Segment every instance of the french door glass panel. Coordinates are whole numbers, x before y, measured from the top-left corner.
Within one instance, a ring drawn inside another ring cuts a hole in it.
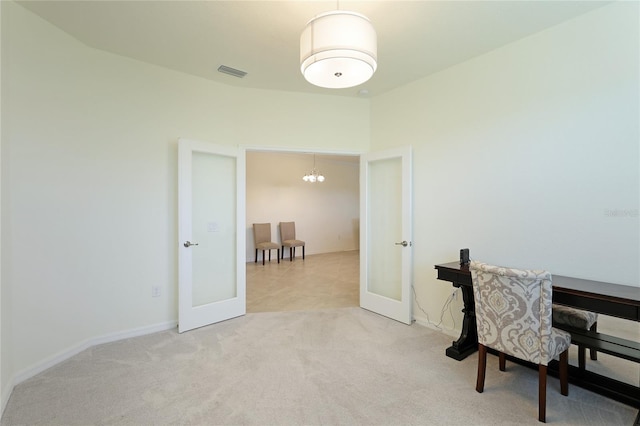
[[[393,158],[369,162],[369,188],[375,188],[375,191],[369,191],[369,237],[368,246],[369,259],[368,266],[368,291],[391,299],[401,300],[402,294],[401,278],[402,258],[402,251],[394,245],[402,235],[401,207],[401,182],[398,178],[401,174],[402,163],[400,158]]]
[[[192,161],[192,189],[193,193],[192,216],[192,237],[199,245],[193,249],[192,267],[193,271],[193,295],[192,306],[194,307],[237,297],[235,218],[236,220],[236,163],[235,158],[194,151]]]

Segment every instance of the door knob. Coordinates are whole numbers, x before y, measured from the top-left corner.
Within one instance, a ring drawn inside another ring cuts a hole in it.
[[[395,245],[403,245],[401,246],[406,247],[410,245],[411,244],[406,241],[401,241],[403,242],[396,242]]]
[[[190,241],[186,241],[183,245],[187,248],[191,246],[196,246],[199,244],[197,243],[191,243]]]

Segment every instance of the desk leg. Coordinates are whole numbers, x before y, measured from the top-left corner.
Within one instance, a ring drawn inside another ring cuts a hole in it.
[[[453,342],[452,346],[446,349],[446,355],[457,360],[462,360],[474,352],[478,350],[478,344],[473,291],[471,286],[454,283],[454,287],[460,287],[462,292],[464,307],[462,311],[464,313],[461,334],[458,340]]]

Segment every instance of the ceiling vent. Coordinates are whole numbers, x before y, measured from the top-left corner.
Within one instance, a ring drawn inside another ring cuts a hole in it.
[[[236,69],[224,65],[220,65],[217,70],[222,73],[223,73],[240,78],[242,78],[247,75],[247,72]]]

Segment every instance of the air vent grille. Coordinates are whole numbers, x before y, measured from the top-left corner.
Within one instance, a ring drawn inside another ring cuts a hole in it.
[[[242,78],[247,75],[247,72],[236,69],[224,65],[220,65],[217,70],[220,72],[240,78]]]

